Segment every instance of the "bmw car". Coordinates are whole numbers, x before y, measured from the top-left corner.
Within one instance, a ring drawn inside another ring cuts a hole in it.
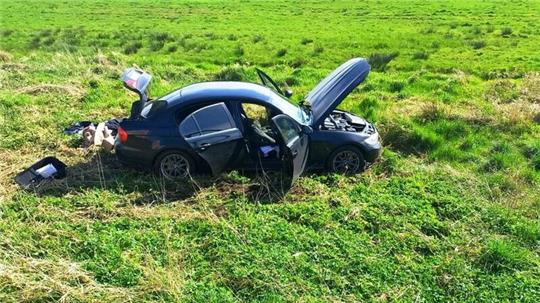
[[[288,100],[292,93],[289,89],[282,89],[267,74],[257,69],[261,84],[231,81],[217,81],[197,83],[176,90],[164,96],[151,100],[147,94],[152,76],[140,69],[130,68],[125,71],[121,78],[126,88],[137,93],[140,98],[132,104],[130,117],[121,120],[115,144],[117,158],[126,165],[149,169],[170,180],[181,178],[200,172],[207,172],[217,175],[228,170],[280,170],[290,177],[291,184],[307,169],[326,170],[339,173],[353,174],[361,172],[381,155],[381,146],[378,132],[375,126],[362,118],[336,108],[367,76],[370,70],[368,62],[362,58],[355,58],[344,63],[325,78],[297,105]]]

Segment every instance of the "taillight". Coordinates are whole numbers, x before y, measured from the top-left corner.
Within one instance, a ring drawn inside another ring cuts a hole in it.
[[[128,133],[121,127],[119,127],[118,130],[118,135],[121,143],[125,143],[127,141],[128,137]]]

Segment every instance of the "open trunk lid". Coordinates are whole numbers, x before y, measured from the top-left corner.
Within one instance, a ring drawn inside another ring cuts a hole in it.
[[[355,58],[346,62],[340,66],[324,79],[309,93],[305,99],[311,108],[312,120],[312,127],[316,129],[325,119],[349,94],[356,87],[366,78],[370,70],[370,66],[365,58]]]
[[[134,92],[139,95],[139,100],[135,102],[132,106],[130,118],[138,118],[149,99],[148,90],[152,77],[151,75],[140,69],[134,68],[127,68],[123,73],[121,77],[121,81],[123,82],[125,88]]]

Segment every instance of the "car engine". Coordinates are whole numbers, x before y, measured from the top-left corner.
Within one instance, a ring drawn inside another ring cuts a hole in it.
[[[352,132],[361,132],[369,125],[366,120],[359,117],[354,116],[348,113],[336,110],[331,113],[324,121],[324,122],[320,127],[321,130],[340,130]]]

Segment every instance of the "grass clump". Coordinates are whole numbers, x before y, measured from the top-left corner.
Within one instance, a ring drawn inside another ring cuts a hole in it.
[[[376,97],[370,96],[366,97],[368,98],[363,99],[359,105],[359,110],[362,114],[362,116],[371,121],[377,122],[378,118],[380,106],[380,104]]]
[[[418,115],[418,119],[423,122],[428,122],[440,120],[444,120],[447,116],[447,111],[444,107],[437,103],[433,102],[429,102],[422,105],[420,114]]]
[[[288,65],[293,68],[298,68],[306,64],[307,62],[308,61],[304,58],[296,58],[288,62]],[[297,80],[296,82],[298,82]]]
[[[480,49],[485,47],[486,46],[486,42],[483,40],[473,40],[475,41],[471,41],[470,44],[473,49]]]
[[[475,35],[479,35],[483,32],[482,31],[480,27],[473,27],[471,30],[471,34]]]
[[[276,52],[276,56],[278,57],[282,57],[286,55],[287,53],[287,49],[283,48],[281,49],[280,49]]]
[[[135,54],[143,47],[142,42],[138,41],[134,41],[129,43],[124,47],[123,53],[127,55]]]
[[[427,60],[429,57],[429,53],[425,51],[418,51],[413,54],[413,59],[418,60]]]
[[[421,30],[421,33],[425,35],[432,34],[436,32],[436,31],[435,27],[431,26],[426,28],[425,28]]]
[[[264,37],[260,35],[254,35],[251,40],[253,42],[251,43],[256,43],[260,42],[264,40]]]
[[[169,41],[171,38],[169,34],[165,32],[155,32],[151,34],[151,40],[153,40],[163,42]]]
[[[520,93],[515,83],[510,80],[506,79],[500,79],[496,80],[489,84],[484,93],[484,98],[489,101],[495,103],[510,103],[515,101],[519,98]]]
[[[39,36],[35,36],[33,37],[32,37],[28,44],[28,48],[31,49],[36,49],[40,47],[41,38]]]
[[[397,52],[392,52],[390,53],[375,53],[371,54],[368,58],[368,61],[371,66],[372,69],[378,71],[385,71],[387,67],[388,64],[400,54]]]
[[[245,78],[246,78],[245,74],[246,74],[244,67],[238,64],[234,64],[236,65],[230,65],[223,68],[217,73],[213,76],[215,80],[228,81],[240,81]]]
[[[324,51],[324,47],[320,45],[316,45],[315,44],[314,49],[313,51],[314,55],[318,55],[322,53]]]
[[[60,38],[62,42],[71,47],[79,45],[81,41],[84,37],[86,33],[86,32],[83,27],[80,27],[76,28],[70,28],[63,31]]]
[[[436,132],[431,129],[422,127],[412,123],[405,123],[402,125],[393,125],[387,129],[383,135],[383,139],[385,143],[393,148],[394,150],[399,151],[405,154],[423,154],[434,150],[443,144],[443,140]]]
[[[142,42],[138,41],[134,41],[129,43],[124,47],[123,52],[124,54],[128,55],[137,53],[143,46]]]
[[[243,56],[245,52],[243,48],[239,45],[237,45],[234,50],[234,55],[238,57],[239,57]]]
[[[399,92],[401,92],[405,87],[406,83],[403,81],[396,80],[394,81],[390,81],[388,87],[389,91],[394,93]]]
[[[50,46],[54,44],[55,40],[55,38],[53,37],[49,37],[45,38],[42,42],[42,44],[45,46]]]
[[[206,32],[205,34],[204,32],[204,37],[205,37],[209,40],[214,40],[218,39],[218,35],[213,32]]]
[[[302,45],[306,45],[313,42],[313,40],[308,38],[304,38],[306,37],[302,38],[300,42]]]
[[[531,72],[526,74],[524,78],[522,83],[520,92],[522,97],[524,101],[531,103],[535,103],[540,104],[540,72]]]
[[[11,61],[12,57],[12,55],[8,52],[0,50],[0,62],[7,62]]]
[[[178,45],[174,44],[172,44],[167,47],[167,52],[169,53],[173,53],[177,51],[178,47]]]
[[[504,270],[518,270],[528,265],[529,256],[527,251],[510,241],[503,239],[496,239],[494,240],[489,240],[482,253],[479,259],[479,262],[484,269],[489,271],[496,272]]]
[[[12,35],[15,31],[11,29],[2,29],[4,30],[0,30],[0,35],[4,37],[8,37]]]
[[[165,43],[163,41],[159,40],[154,40],[150,43],[149,48],[150,50],[155,52],[160,50],[164,47]]]
[[[501,29],[501,35],[504,36],[510,36],[513,32],[512,28],[507,26],[502,28]]]

